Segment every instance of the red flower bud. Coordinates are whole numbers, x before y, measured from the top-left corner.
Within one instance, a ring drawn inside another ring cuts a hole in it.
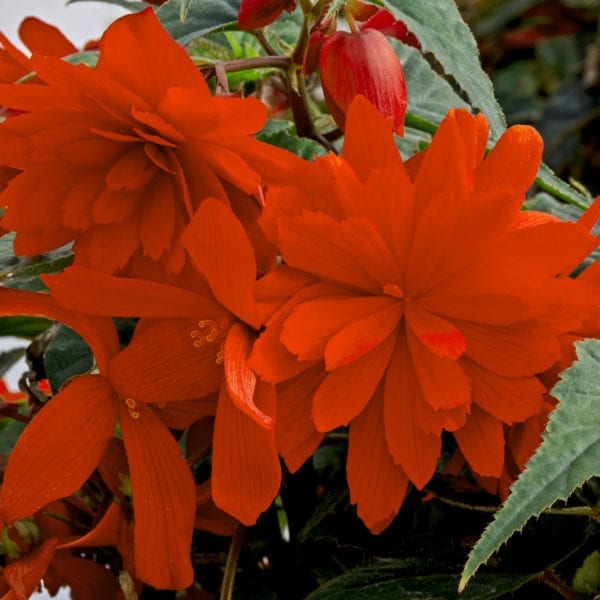
[[[263,27],[277,20],[284,10],[291,12],[295,9],[298,0],[242,0],[238,17],[238,25],[241,30],[249,30]]]
[[[336,123],[343,129],[345,121],[345,114],[353,98],[357,95],[363,95],[384,115],[391,118],[396,132],[402,134],[407,102],[407,92],[403,70],[398,57],[384,34],[374,28],[354,33],[337,32],[328,38],[321,48],[320,59],[321,78],[327,105]]]

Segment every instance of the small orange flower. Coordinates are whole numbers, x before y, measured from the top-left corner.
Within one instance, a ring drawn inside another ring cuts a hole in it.
[[[256,29],[270,24],[277,20],[284,10],[291,12],[295,9],[298,0],[242,0],[239,12],[238,21],[238,25],[240,29],[245,30]]]
[[[263,223],[271,239],[278,244],[284,263],[257,283],[268,326],[255,345],[249,363],[265,381],[278,384],[276,440],[289,468],[295,471],[317,446],[325,432],[350,424],[347,470],[351,499],[365,523],[374,533],[383,530],[398,512],[409,480],[422,489],[433,475],[440,454],[442,430],[451,432],[472,470],[480,476],[500,477],[505,460],[504,425],[523,421],[543,411],[545,389],[535,375],[554,363],[561,352],[557,337],[579,321],[586,298],[576,280],[555,277],[572,260],[583,257],[596,242],[585,229],[573,223],[549,222],[522,228],[521,203],[539,167],[542,143],[538,134],[527,126],[510,127],[485,159],[488,128],[484,118],[453,109],[440,126],[428,149],[404,164],[394,144],[391,125],[361,96],[349,108],[343,159],[332,156],[318,159],[312,181],[303,188],[271,189]]]
[[[260,205],[263,184],[277,180],[302,162],[290,153],[254,139],[252,135],[264,125],[267,110],[259,100],[211,96],[210,90],[186,52],[164,31],[151,8],[116,20],[106,31],[100,43],[100,57],[96,69],[69,64],[52,57],[34,54],[29,61],[45,85],[0,85],[0,103],[25,112],[0,124],[0,162],[20,172],[0,195],[0,205],[7,205],[2,227],[16,232],[15,252],[28,255],[47,251],[74,240],[76,263],[109,273],[135,270],[141,261],[159,261],[165,272],[180,273],[186,260],[179,237],[205,196],[218,197],[242,215],[248,212],[237,203]]]

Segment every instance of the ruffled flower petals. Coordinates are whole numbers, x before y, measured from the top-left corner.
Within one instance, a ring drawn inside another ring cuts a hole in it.
[[[196,505],[196,492],[194,480],[189,467],[182,456],[179,446],[166,427],[148,406],[138,405],[139,417],[134,419],[128,411],[127,407],[123,401],[120,405],[120,424],[130,470],[134,507],[135,575],[157,589],[183,589],[192,584],[194,576],[190,558],[190,553]]]
[[[117,399],[109,383],[105,378],[95,375],[86,375],[75,379],[63,388],[36,416],[22,433],[9,458],[0,495],[0,513],[3,521],[9,523],[31,515],[51,501],[68,496],[80,488],[100,462],[103,454],[113,436],[117,415]],[[80,435],[85,430],[86,436]]]
[[[225,383],[230,397],[239,410],[250,417],[258,424],[267,428],[273,427],[273,418],[259,410],[255,403],[253,398],[256,385],[256,376],[247,363],[253,343],[253,338],[242,324],[236,322],[230,329],[224,343],[223,352],[224,361]]]
[[[213,497],[216,506],[230,514],[246,525],[253,525],[262,511],[267,509],[278,492],[281,480],[281,469],[276,448],[274,431],[257,424],[255,420],[240,411],[229,395],[224,385],[219,396],[213,439],[212,482]],[[259,381],[255,391],[255,402],[259,410],[266,414],[275,415],[275,387]]]
[[[252,293],[254,282],[256,278],[256,264],[252,247],[240,223],[229,209],[219,200],[207,198],[203,202],[182,236],[182,242],[199,270],[205,275],[216,298],[233,313],[242,320],[255,328],[260,328],[261,320]]]
[[[322,432],[330,431],[341,425],[346,425],[361,412],[370,400],[378,385],[388,364],[395,342],[394,336],[389,336],[373,349],[351,363],[335,369],[328,374],[317,390],[313,399],[312,416],[317,429]]]
[[[467,418],[465,425],[453,433],[458,443],[460,450],[472,469],[481,476],[500,477],[504,463],[504,433],[502,423],[488,413],[474,404]]]
[[[401,468],[395,464],[385,442],[384,423],[382,401],[382,393],[381,388],[360,416],[353,421],[350,426],[347,465],[347,477],[350,490],[350,501],[357,506],[358,514],[368,528],[375,534],[381,533],[390,524],[397,514],[405,496],[409,481]]]
[[[406,319],[412,330],[423,344],[438,356],[456,360],[462,356],[466,350],[466,340],[460,331],[448,321],[439,317],[432,313],[422,309],[416,302],[407,303],[406,310]]]

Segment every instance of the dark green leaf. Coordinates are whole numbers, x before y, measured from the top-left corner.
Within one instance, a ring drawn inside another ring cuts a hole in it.
[[[237,22],[240,0],[169,0],[157,10],[157,15],[165,28],[173,38],[184,46],[196,38],[232,25]]]
[[[0,454],[6,455],[10,453],[14,446],[18,438],[25,426],[22,422],[11,419],[0,419]]]
[[[333,490],[329,491],[324,497],[312,516],[298,534],[298,541],[301,543],[311,539],[315,530],[329,514],[335,513],[337,508],[342,502],[346,502],[348,498],[348,493],[346,489],[341,490],[343,491]]]
[[[425,57],[437,73],[449,82],[456,93],[473,108],[482,111],[489,121],[493,138],[497,139],[505,129],[506,125],[503,113],[494,95],[492,85],[488,77],[481,67],[476,42],[470,30],[463,20],[453,0],[432,0],[428,2],[415,2],[411,0],[385,0],[386,7],[416,35],[420,43]]]
[[[19,360],[25,355],[25,348],[15,348],[10,350],[6,351],[0,353],[0,377],[4,377],[7,371]]]
[[[538,172],[536,183],[540,189],[552,194],[554,196],[582,209],[586,208],[590,205],[591,201],[564,181],[556,176],[551,169],[542,163]]]
[[[384,560],[354,569],[328,582],[308,596],[306,600],[391,600],[451,600],[455,599],[466,600],[491,600],[518,589],[536,576],[507,574],[482,575],[475,580],[471,588],[459,596],[457,590],[459,578],[456,574],[435,572],[431,573],[423,572],[423,565],[427,570],[435,567],[423,559],[416,559]]]
[[[0,336],[14,336],[31,340],[50,327],[52,322],[46,319],[42,318],[26,316],[16,316],[12,317],[0,317]]]
[[[83,339],[72,330],[61,325],[56,334],[50,342],[44,354],[44,367],[52,390],[56,393],[67,380],[75,376],[89,371],[93,366],[94,362],[92,353]]]
[[[511,494],[470,553],[461,578],[461,588],[465,586],[480,566],[486,562],[492,554],[516,532],[521,530],[530,518],[538,515],[559,499],[566,499],[587,480],[597,475],[600,460],[600,340],[592,339],[576,343],[577,361],[561,375],[561,380],[550,393],[559,400],[557,407],[550,415],[543,441],[511,489]]]

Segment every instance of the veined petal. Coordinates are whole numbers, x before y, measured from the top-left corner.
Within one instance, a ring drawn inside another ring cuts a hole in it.
[[[138,404],[139,418],[135,419],[130,415],[124,402],[120,402],[120,424],[130,470],[134,509],[134,528],[135,572],[137,577],[158,589],[183,589],[191,585],[194,576],[190,558],[190,553],[196,505],[194,479],[177,443],[165,426],[149,407]]]
[[[96,375],[84,375],[73,380],[48,402],[24,430],[10,455],[0,493],[0,513],[3,521],[9,523],[31,515],[50,501],[65,497],[78,490],[101,460],[103,454],[113,436],[117,415],[117,399],[109,383],[104,377]]]
[[[373,399],[359,417],[354,420],[350,426],[347,465],[347,477],[350,490],[350,502],[357,504],[358,514],[368,528],[375,534],[381,533],[392,521],[398,513],[406,492],[409,481],[401,468],[395,464],[385,442],[382,393],[381,387],[375,394]]]
[[[267,509],[278,492],[281,479],[281,469],[275,445],[275,435],[273,429],[266,429],[238,409],[223,386],[218,402],[213,441],[212,476],[212,487],[214,502],[218,507],[232,515],[246,525],[253,525],[262,511]],[[275,415],[275,387],[259,381],[255,393],[255,401],[258,409],[267,414]]]
[[[406,318],[407,322],[415,334],[423,344],[438,356],[456,360],[466,351],[466,340],[460,331],[450,322],[437,316],[436,315],[421,308],[418,303],[413,302],[406,305]]]
[[[435,410],[456,408],[462,405],[468,406],[471,401],[471,395],[470,382],[459,361],[439,356],[424,346],[412,331],[408,328],[408,344],[414,367],[421,385],[425,400]]]
[[[253,338],[244,326],[236,322],[230,329],[225,340],[223,349],[225,382],[230,397],[239,410],[250,417],[258,424],[269,429],[273,426],[273,418],[261,412],[256,405],[253,398],[256,384],[256,376],[247,363],[253,343]]]
[[[255,328],[259,328],[261,323],[257,308],[251,292],[256,278],[256,264],[252,247],[240,223],[231,211],[219,200],[207,198],[203,202],[182,236],[182,242],[196,265],[206,277],[216,298],[238,317]]]
[[[384,373],[395,344],[395,335],[390,335],[376,347],[350,363],[330,371],[317,390],[313,399],[312,414],[317,430],[324,432],[332,430],[341,425],[346,425],[361,412],[370,400],[378,385]]]
[[[453,433],[461,451],[473,471],[482,476],[500,477],[504,463],[504,435],[502,423],[485,411],[474,404],[464,426]]]
[[[139,322],[134,336],[131,342],[111,363],[108,375],[115,389],[121,398],[131,398],[137,402],[150,403],[158,403],[197,399],[216,391],[220,386],[223,375],[223,369],[219,359],[220,345],[225,338],[228,321],[223,328],[216,330],[214,339],[206,340],[211,334],[212,323],[218,326],[221,315],[211,315],[214,319],[205,319],[199,322],[188,319],[159,319]],[[161,359],[157,361],[157,351]],[[201,329],[201,324],[208,326]]]
[[[378,110],[363,95],[358,95],[351,103],[347,111],[345,128],[346,132],[343,148],[343,155],[362,181],[366,181],[372,171],[388,167],[398,168],[404,170],[402,160],[394,142],[393,127],[390,119],[386,117]]]
[[[59,275],[43,275],[44,282],[52,290],[52,296],[61,306],[97,315],[131,317],[194,317],[205,314],[213,314],[219,310],[218,304],[209,298],[182,288],[153,282],[145,280],[131,279],[109,275],[86,268],[73,266],[66,269]]]
[[[298,355],[299,360],[314,360],[322,358],[330,340],[338,332],[365,318],[365,315],[394,313],[393,307],[400,304],[391,297],[381,296],[335,295],[301,303],[294,308],[290,316],[285,319],[280,339],[289,351]],[[367,350],[372,348],[390,332],[388,330],[382,336],[380,331],[373,332],[368,329],[369,323],[366,323],[363,333],[368,345],[363,344]],[[338,365],[332,364],[329,368],[334,368]],[[400,306],[397,312],[402,312]]]
[[[346,326],[335,334],[327,343],[324,354],[325,363],[327,370],[333,370],[343,366],[351,364],[378,346],[397,328],[403,313],[403,304],[394,298],[385,298],[389,303]]]
[[[441,432],[437,434],[425,430],[420,420],[421,413],[417,407],[425,404],[425,399],[409,353],[406,339],[403,334],[398,340],[386,372],[384,390],[384,403],[383,408],[384,416],[385,440],[395,463],[401,466],[404,472],[417,488],[422,489],[432,477],[441,452]]]
[[[302,374],[281,384],[277,388],[277,418],[275,424],[275,437],[277,449],[283,458],[287,467],[292,473],[296,472],[313,453],[322,441],[325,434],[317,431],[311,416],[312,398],[326,375],[325,369],[319,364],[308,369]]]

